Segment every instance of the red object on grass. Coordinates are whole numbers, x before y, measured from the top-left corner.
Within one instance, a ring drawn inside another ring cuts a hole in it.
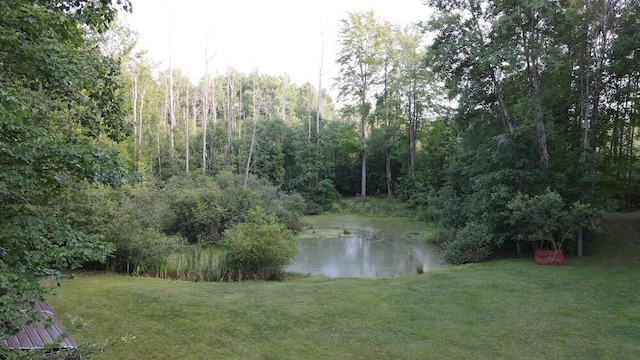
[[[565,259],[562,248],[555,251],[552,249],[544,248],[536,249],[535,254],[535,263],[543,265],[564,265]]]

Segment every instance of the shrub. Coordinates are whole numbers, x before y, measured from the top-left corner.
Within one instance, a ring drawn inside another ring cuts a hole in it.
[[[183,176],[172,180],[171,184],[179,184],[170,187],[168,197],[175,220],[169,228],[169,232],[180,234],[192,243],[221,243],[225,231],[244,221],[250,209],[260,207],[277,218],[280,223],[287,224],[292,230],[299,227],[299,221],[305,207],[304,199],[297,193],[288,194],[281,191],[276,187],[261,179],[251,177],[247,187],[243,187],[243,180],[242,176],[226,172],[222,172],[213,179],[209,178]]]
[[[283,225],[277,222],[275,217],[267,215],[260,207],[250,210],[244,221],[225,232],[225,245],[227,249],[227,259],[230,272],[227,277],[232,280],[255,279],[280,279],[283,275],[283,269],[297,252],[297,242],[293,233]]]
[[[440,226],[435,226],[427,236],[427,241],[431,243],[439,245],[441,247],[443,247],[455,240],[456,231],[452,229],[445,228]]]
[[[214,186],[207,188],[188,188],[175,193],[170,203],[170,207],[175,215],[175,221],[170,229],[172,232],[179,233],[191,243],[210,243],[222,241],[222,234],[229,219],[222,206],[222,193]]]
[[[561,249],[567,239],[576,239],[579,229],[583,228],[592,231],[600,229],[603,211],[593,206],[577,202],[567,205],[559,193],[547,188],[545,193],[533,196],[518,193],[506,206],[511,212],[510,223],[520,231],[517,235],[517,240],[540,241],[543,245],[548,242],[556,250]]]
[[[108,268],[115,271],[131,274],[141,274],[154,275],[160,266],[165,263],[168,257],[182,242],[181,238],[173,236],[167,236],[153,229],[141,229],[123,228],[116,234],[107,239],[114,243],[116,247],[113,258],[108,261]]]
[[[384,196],[382,197],[368,197],[364,199],[360,197],[344,198],[336,204],[335,212],[346,212],[344,213],[372,216],[381,216],[420,218],[420,211],[408,208],[401,200]]]
[[[332,181],[328,179],[323,179],[318,183],[317,187],[310,188],[303,192],[302,195],[305,199],[307,205],[305,211],[308,214],[318,214],[330,210],[334,203],[340,200],[340,196],[336,190]]]
[[[484,261],[488,259],[492,256],[494,248],[496,244],[491,233],[485,224],[471,222],[458,231],[453,241],[446,244],[444,248],[445,252],[445,258],[453,264],[460,264]]]

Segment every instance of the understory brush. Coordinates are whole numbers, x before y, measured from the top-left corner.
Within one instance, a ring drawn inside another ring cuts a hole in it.
[[[335,203],[334,212],[360,215],[394,217],[405,217],[417,219],[425,218],[422,211],[410,208],[399,199],[386,197],[368,197],[364,199],[355,197],[356,198],[343,198],[339,201]]]

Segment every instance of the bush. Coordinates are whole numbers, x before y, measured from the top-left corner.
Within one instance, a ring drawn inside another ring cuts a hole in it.
[[[108,262],[108,268],[115,271],[139,275],[155,275],[166,261],[169,255],[178,247],[182,244],[182,239],[174,236],[167,236],[153,229],[138,229],[124,228],[118,233],[108,239],[116,245],[115,257]]]
[[[242,184],[243,180],[242,176],[237,175],[226,172],[222,172],[213,179],[209,178],[183,176],[171,181],[180,185],[168,188],[170,207],[175,215],[175,220],[168,229],[170,233],[179,233],[191,243],[221,243],[225,231],[244,221],[250,209],[260,207],[277,218],[280,223],[286,224],[292,229],[297,229],[305,206],[304,199],[297,193],[288,194],[281,191],[276,187],[263,180],[253,177],[245,189]]]
[[[456,232],[455,230],[446,228],[439,226],[435,226],[429,233],[427,236],[427,242],[435,244],[441,246],[439,247],[444,247],[455,240]]]
[[[171,232],[179,233],[191,243],[209,243],[220,242],[222,239],[222,234],[231,219],[225,214],[225,210],[221,204],[223,204],[221,191],[214,186],[197,188],[187,188],[175,193],[170,203],[170,209],[175,213],[175,221],[170,229]]]
[[[368,197],[363,200],[362,197],[344,198],[336,204],[335,211],[340,213],[342,212],[352,214],[371,216],[394,217],[400,217],[421,218],[421,212],[408,208],[401,200],[384,196],[382,197]]]
[[[445,245],[445,258],[452,263],[457,265],[460,264],[484,261],[488,259],[492,256],[495,245],[492,235],[487,226],[479,223],[471,222],[458,231],[453,241]]]
[[[543,245],[548,242],[556,250],[562,248],[567,239],[576,240],[580,228],[592,231],[598,230],[601,226],[602,210],[591,205],[578,202],[567,205],[560,194],[548,188],[543,194],[532,196],[519,193],[508,203],[507,207],[510,211],[510,223],[519,230],[517,240],[538,241]]]
[[[297,241],[293,233],[283,225],[277,222],[275,217],[268,215],[259,207],[248,212],[246,220],[225,232],[225,245],[227,249],[227,261],[230,271],[228,278],[233,280],[254,279],[263,279],[274,280],[283,277],[283,269],[297,252]]]
[[[446,228],[459,228],[463,226],[469,218],[465,206],[465,202],[456,192],[452,187],[444,187],[437,192],[435,191],[431,192],[428,198],[427,215],[429,219],[434,221]]]
[[[304,198],[307,205],[305,210],[306,214],[315,215],[331,209],[334,203],[340,200],[340,196],[336,190],[332,181],[328,179],[323,179],[318,184],[317,186],[300,193]]]

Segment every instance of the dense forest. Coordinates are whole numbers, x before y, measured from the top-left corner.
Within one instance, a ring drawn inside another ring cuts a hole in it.
[[[293,247],[301,216],[328,211],[341,196],[357,197],[386,196],[400,199],[420,219],[433,222],[438,231],[432,240],[441,243],[453,263],[481,261],[497,255],[526,251],[529,241],[548,241],[552,247],[583,255],[604,211],[632,209],[638,205],[638,158],[636,151],[640,85],[640,3],[630,0],[540,1],[428,0],[425,5],[434,9],[432,18],[410,26],[393,25],[372,12],[346,14],[340,27],[336,100],[321,84],[295,84],[285,75],[237,72],[233,67],[220,74],[207,71],[195,84],[178,68],[157,69],[136,47],[136,34],[116,21],[118,11],[131,11],[129,1],[18,1],[0,2],[0,271],[3,308],[0,323],[8,333],[20,328],[22,299],[43,297],[38,278],[84,265],[131,273],[161,275],[163,259],[190,244],[226,244],[232,251],[227,279],[274,278]],[[255,245],[266,255],[273,247],[282,250],[266,259],[242,252]],[[247,244],[245,235],[260,232],[265,243]]]

